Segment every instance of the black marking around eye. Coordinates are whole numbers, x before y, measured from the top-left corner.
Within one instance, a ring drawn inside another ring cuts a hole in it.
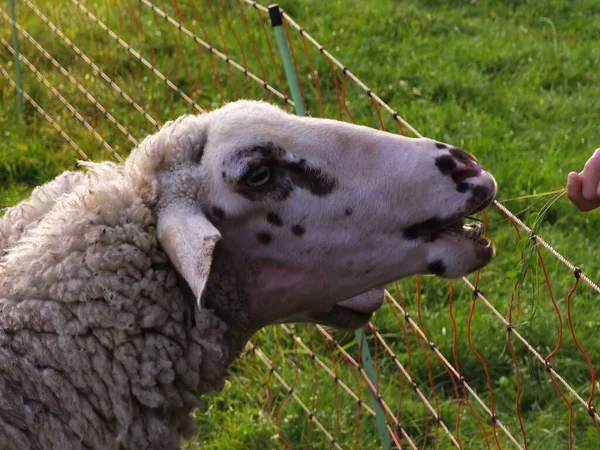
[[[291,229],[294,235],[299,236],[303,235],[305,232],[306,231],[304,227],[300,225],[294,225]]]
[[[280,227],[284,224],[281,218],[278,214],[271,212],[270,211],[267,215],[267,221],[271,224],[275,226]]]
[[[274,201],[284,201],[296,187],[306,190],[317,196],[324,196],[332,192],[337,184],[337,180],[319,168],[313,166],[303,158],[290,162],[290,155],[283,149],[270,142],[238,151],[230,157],[226,164],[230,164],[234,167],[245,166],[245,173],[254,168],[265,165],[271,168],[272,172],[271,179],[263,186],[252,188],[246,186],[241,182],[236,183],[234,189],[240,194],[250,200],[268,199]],[[239,178],[243,179],[244,175]]]
[[[436,158],[435,163],[438,168],[443,175],[449,175],[456,167],[456,163],[453,158],[449,155],[443,155]]]
[[[448,146],[444,144],[439,142],[436,142],[435,145],[438,149],[446,149],[447,147]]]
[[[256,236],[258,241],[264,244],[268,244],[272,241],[272,237],[270,233],[264,232],[260,232],[256,234]]]
[[[221,220],[223,220],[225,216],[224,210],[221,208],[217,206],[213,206],[212,208],[212,212],[216,219]]]
[[[349,207],[344,211],[344,213],[347,217],[348,216],[352,215],[353,211],[353,209]]]
[[[444,274],[446,271],[446,267],[442,261],[440,260],[436,260],[429,264],[428,263],[428,268],[427,268],[429,273],[440,276]]]
[[[268,142],[263,144],[239,150],[232,155],[231,160],[232,162],[237,163],[246,158],[260,158],[265,161],[270,160],[282,159],[285,154],[285,150],[282,148],[277,146],[271,142]]]

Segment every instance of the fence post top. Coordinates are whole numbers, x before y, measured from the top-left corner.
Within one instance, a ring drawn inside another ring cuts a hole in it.
[[[272,27],[281,26],[283,23],[283,19],[279,5],[275,3],[276,4],[273,4],[269,5],[268,9],[271,22]]]

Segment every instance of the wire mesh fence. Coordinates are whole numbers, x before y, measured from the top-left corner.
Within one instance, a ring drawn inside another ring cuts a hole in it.
[[[279,439],[272,444],[284,448],[373,448],[381,445],[382,433],[393,448],[539,448],[540,430],[525,427],[523,417],[550,413],[564,437],[564,448],[575,448],[578,436],[587,435],[592,442],[600,439],[600,419],[594,407],[596,380],[589,330],[583,329],[584,317],[574,315],[574,302],[595,300],[600,290],[597,285],[498,201],[483,218],[487,234],[499,237],[498,246],[506,250],[501,267],[452,282],[423,276],[399,281],[386,290],[386,306],[366,329],[362,340],[318,326],[296,324],[271,327],[254,337],[231,372],[250,404],[269,418]],[[58,2],[20,0],[13,21],[9,7],[0,6],[2,90],[21,92],[24,98],[24,121],[34,134],[42,133],[48,149],[78,158],[122,160],[143,137],[155,131],[164,121],[186,113],[198,114],[240,97],[269,100],[292,112],[294,105],[265,5],[246,0],[226,1],[71,0]],[[332,118],[419,137],[420,133],[404,118],[401,110],[394,109],[284,11],[283,24],[304,109],[312,116]],[[369,347],[377,377],[371,378],[363,367],[362,351]],[[543,411],[548,397],[562,397],[563,408]],[[431,308],[432,303],[445,306],[445,314]],[[532,320],[543,316],[545,326]],[[568,364],[570,377],[562,375]]]

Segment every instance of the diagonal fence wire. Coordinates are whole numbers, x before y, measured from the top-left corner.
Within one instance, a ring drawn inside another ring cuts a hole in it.
[[[71,1],[85,12],[89,19],[91,20],[108,34],[112,38],[118,42],[124,49],[132,55],[170,88],[178,94],[185,101],[197,111],[202,114],[205,110],[195,103],[193,99],[186,94],[170,80],[164,75],[149,61],[143,57],[141,53],[133,48],[106,25],[90,12],[81,4],[76,0]],[[21,0],[34,11],[36,15],[50,27],[53,31],[58,30],[40,10],[28,0]]]
[[[221,52],[213,46],[201,39],[187,28],[180,22],[174,19],[162,10],[152,3],[146,0],[139,0],[145,5],[173,25],[179,30],[203,47],[212,54],[213,54],[225,61],[226,63],[240,71],[247,77],[260,84],[268,91],[289,105],[294,107],[294,103],[287,95],[283,94],[271,86],[267,81],[260,78],[249,70],[232,59],[226,54]],[[81,4],[76,0],[70,0],[81,8],[83,8]]]
[[[371,321],[368,325],[376,339],[381,343],[385,350],[389,355],[401,374],[404,376],[421,402],[429,409],[434,416],[436,422],[440,424],[442,428],[450,440],[453,446],[460,449],[460,445],[442,418],[437,409],[433,407],[421,390],[416,382],[415,382],[392,349],[379,332],[377,328],[376,328]]]
[[[390,113],[394,119],[400,122],[410,130],[418,137],[423,136],[402,118],[399,114],[384,102],[366,85],[356,77],[352,73],[347,67],[340,62],[291,18],[287,13],[283,12],[284,17],[299,33],[302,37],[306,37],[325,57],[342,70],[343,74],[347,75],[370,97]],[[581,270],[567,260],[557,251],[528,227],[498,201],[494,201],[494,205],[506,215],[529,233],[532,239],[546,248],[559,260],[575,273],[576,278],[580,278],[594,290],[600,294],[600,289],[596,284],[583,274]],[[583,400],[577,393],[553,368],[550,373],[556,376],[563,386],[581,403],[585,406],[594,421],[598,421],[599,417],[594,407]],[[543,363],[547,370],[549,363],[536,352],[533,346],[518,333],[518,338],[535,357]],[[493,314],[505,322],[504,318],[487,299],[484,303]],[[256,8],[268,13],[266,8],[250,0],[243,0]],[[475,288],[465,276],[462,280],[467,286]],[[515,444],[515,439],[505,427],[501,426]],[[493,413],[485,407],[489,412],[494,424],[498,423]],[[481,298],[481,292],[477,292],[477,297]]]
[[[597,293],[600,294],[600,287],[590,279],[577,267],[569,261],[560,253],[544,240],[542,237],[538,235],[529,227],[502,204],[498,201],[494,201],[494,206],[495,206],[512,221],[517,224],[526,231],[531,239],[545,248],[556,258],[572,271],[576,278],[583,280],[585,283]]]
[[[343,74],[348,76],[351,79],[372,99],[378,104],[388,111],[392,116],[396,120],[412,132],[418,138],[423,136],[397,112],[388,105],[370,88],[354,75],[350,69],[338,60],[308,33],[284,11],[282,10],[282,15],[289,24],[298,31],[301,36],[304,37],[318,49],[321,54],[341,70]],[[254,1],[250,0],[243,0],[265,13],[268,13],[268,9]]]
[[[315,352],[313,352],[291,328],[282,323],[281,327],[303,350],[309,354],[310,358],[316,362],[333,380],[337,384],[341,386],[343,390],[347,392],[358,405],[366,410],[371,415],[375,415],[375,412],[330,369]]]
[[[10,76],[1,64],[0,66],[0,71],[4,77],[8,80],[9,84],[23,95],[26,100],[31,103],[34,108],[55,128],[62,138],[66,140],[84,160],[89,160],[89,158],[73,140],[58,124],[28,93],[18,87],[15,81]]]
[[[388,290],[385,290],[385,295],[395,308],[399,310],[405,320],[420,336],[427,343],[432,351],[443,365],[447,367],[458,380],[461,384],[477,402],[488,415],[491,422],[497,424],[511,441],[518,449],[522,450],[523,448],[520,444],[494,413],[481,398],[473,388],[469,385],[461,374],[449,361],[441,352],[438,348],[435,343],[429,340],[424,332],[412,318],[408,311],[401,306]]]
[[[417,448],[413,440],[411,439],[406,430],[395,416],[379,391],[365,372],[364,368],[350,355],[330,333],[326,331],[324,327],[320,325],[316,325],[317,330],[321,335],[335,346],[335,347],[343,356],[359,373],[374,397],[376,402],[382,407],[386,414],[387,418],[393,422],[395,426],[395,430],[391,430],[390,424],[388,422],[387,426],[393,441],[400,449],[401,447],[397,434],[398,432],[407,442],[412,450],[416,450]]]
[[[548,373],[557,379],[569,393],[583,405],[588,413],[594,421],[599,422],[600,418],[595,408],[587,403],[569,384],[546,359],[515,329],[513,324],[507,321],[483,294],[480,290],[475,287],[467,278],[463,278],[464,283],[470,288],[471,288],[475,296],[485,304],[492,312],[505,326],[507,331],[517,338],[539,362],[543,364]]]
[[[53,32],[63,40],[74,52],[78,56],[96,72],[122,97],[140,113],[144,116],[145,119],[153,125],[158,128],[159,126],[158,122],[140,105],[135,101],[117,84],[81,50],[57,27],[31,3],[26,0],[23,0]],[[11,24],[16,23],[11,20],[10,21]]]
[[[114,149],[77,110],[35,67],[23,54],[19,54],[19,60],[24,62],[27,67],[29,67],[38,80],[42,82],[50,91],[92,135],[100,144],[102,146],[108,150],[119,162],[123,162],[123,159]],[[1,37],[3,43],[12,55],[15,52],[12,46]]]
[[[308,408],[295,391],[276,370],[274,365],[271,361],[258,346],[254,345],[251,341],[247,345],[253,353],[255,352],[271,373],[285,389],[288,395],[292,396],[295,400],[307,414],[310,421],[314,422],[328,439],[331,445],[340,450],[344,450],[343,449],[333,436],[316,417],[315,411]]]
[[[92,94],[82,85],[54,58],[28,33],[10,19],[0,7],[0,14],[3,17],[16,27],[19,32],[24,36],[66,77],[71,83],[75,85],[80,92],[112,123],[135,145],[138,145],[138,141],[130,133]],[[7,41],[0,37],[2,44],[9,49],[11,48]]]

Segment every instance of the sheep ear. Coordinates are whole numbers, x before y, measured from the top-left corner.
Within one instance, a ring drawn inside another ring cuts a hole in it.
[[[188,283],[200,307],[203,292],[210,274],[210,270],[215,246],[221,238],[220,233],[200,211],[189,205],[170,205],[159,213],[157,223],[157,232],[159,241],[175,267]]]

